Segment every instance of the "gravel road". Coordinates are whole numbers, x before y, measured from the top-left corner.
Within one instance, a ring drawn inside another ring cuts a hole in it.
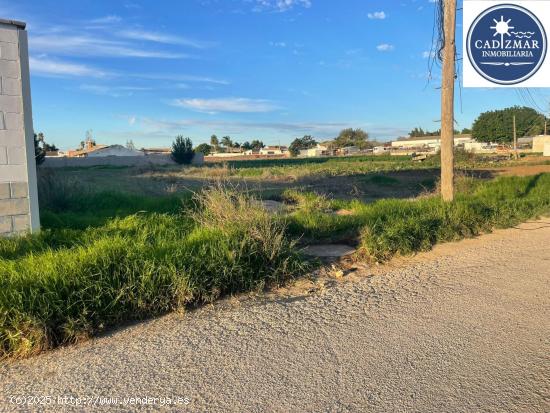
[[[296,296],[230,300],[185,314],[175,314],[127,327],[80,345],[64,348],[27,360],[10,362],[0,367],[0,411],[17,410],[15,395],[39,397],[28,400],[43,404],[18,406],[24,410],[57,411],[126,411],[261,412],[550,412],[550,219],[470,240],[439,246],[433,251],[374,270],[364,269],[324,287]],[[103,402],[131,403],[99,406],[97,397],[112,398]],[[149,396],[160,400],[143,400]]]

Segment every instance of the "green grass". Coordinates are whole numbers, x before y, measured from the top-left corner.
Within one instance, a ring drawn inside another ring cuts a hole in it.
[[[212,301],[223,295],[262,288],[267,285],[277,285],[291,277],[299,275],[307,268],[290,239],[286,236],[284,224],[274,220],[247,197],[237,193],[214,190],[195,200],[196,207],[183,209],[176,213],[141,213],[113,219],[101,226],[78,230],[80,222],[65,221],[65,229],[46,229],[40,234],[13,239],[0,240],[0,356],[25,357],[56,346],[81,340],[127,320],[141,319],[191,305]],[[217,215],[231,213],[232,220],[222,219]],[[93,212],[91,207],[85,215]]]
[[[353,215],[339,216],[310,206],[315,204],[316,194],[303,195],[296,211],[291,215],[288,229],[293,235],[302,237],[311,242],[325,241],[354,240],[360,244],[362,256],[377,261],[384,261],[397,254],[408,254],[429,249],[437,243],[451,241],[473,236],[499,228],[511,227],[521,222],[550,212],[550,174],[542,174],[531,177],[508,177],[485,182],[468,179],[458,185],[461,189],[453,203],[449,204],[443,202],[436,196],[422,197],[414,201],[389,199],[367,204],[356,201],[332,201],[327,208],[352,210]],[[326,203],[325,198],[319,197],[319,202]]]
[[[270,216],[250,195],[222,186],[206,190],[194,198],[182,197],[151,198],[113,193],[95,194],[55,179],[42,184],[44,230],[39,234],[0,240],[0,357],[25,357],[57,346],[82,340],[129,320],[142,319],[186,307],[212,301],[223,295],[261,289],[269,285],[278,285],[312,268],[299,253],[296,241],[353,240],[360,245],[359,255],[371,260],[384,261],[396,254],[408,254],[429,249],[436,243],[451,241],[510,226],[550,212],[550,174],[523,178],[502,178],[492,181],[460,180],[460,192],[453,204],[444,204],[434,195],[411,200],[383,200],[368,205],[359,201],[334,200],[311,193],[288,191],[281,197],[296,208],[289,216]],[[351,210],[353,215],[340,216],[333,213],[339,209]]]

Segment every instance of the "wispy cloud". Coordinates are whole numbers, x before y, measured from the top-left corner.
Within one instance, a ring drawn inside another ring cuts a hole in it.
[[[190,56],[180,53],[142,49],[134,47],[126,43],[89,35],[59,34],[30,35],[29,46],[32,52],[36,52],[61,55],[80,56],[113,57],[157,58],[168,59],[175,59],[184,58]]]
[[[238,98],[225,98],[207,99],[193,98],[191,99],[177,99],[173,101],[173,105],[201,112],[212,113],[224,112],[241,113],[260,113],[275,111],[278,107],[269,100],[260,99]]]
[[[108,15],[106,16],[94,19],[91,20],[90,23],[95,24],[107,24],[118,23],[122,21],[122,18],[116,15]]]
[[[382,20],[386,19],[387,16],[385,12],[383,11],[376,11],[378,12],[368,13],[367,15],[369,19],[378,20]]]
[[[385,52],[393,51],[396,48],[392,45],[387,43],[382,43],[384,44],[380,44],[376,47],[378,51]]]
[[[227,81],[222,79],[218,79],[205,76],[189,75],[184,74],[148,73],[138,73],[136,74],[130,74],[129,76],[137,78],[155,80],[161,80],[173,82],[186,82],[207,83],[215,85],[226,85],[231,84]]]
[[[42,57],[30,57],[29,62],[32,74],[34,75],[54,77],[83,77],[104,78],[112,75],[107,72],[87,65],[58,60],[54,60]]]
[[[182,45],[198,49],[203,49],[214,46],[214,43],[210,42],[201,41],[184,37],[161,33],[135,29],[130,29],[128,30],[123,30],[116,33],[119,37],[135,40],[147,41],[164,44]]]
[[[312,1],[310,0],[249,0],[255,3],[253,10],[258,12],[263,11],[272,11],[283,12],[292,9],[297,6],[308,8],[312,7]]]
[[[88,92],[99,95],[114,97],[122,97],[133,96],[134,92],[141,91],[146,91],[151,90],[151,88],[135,86],[111,86],[107,85],[87,84],[83,84],[80,86],[80,90]]]

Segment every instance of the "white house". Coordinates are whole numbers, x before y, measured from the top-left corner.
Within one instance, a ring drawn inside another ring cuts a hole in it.
[[[116,144],[114,145],[106,146],[98,148],[92,151],[87,151],[86,157],[99,157],[116,156],[120,157],[135,156],[145,156],[144,152],[139,150],[131,149],[121,145]]]
[[[300,150],[299,155],[301,157],[317,157],[328,156],[329,152],[328,147],[327,147],[323,145],[317,144],[317,146],[313,148],[308,149]]]
[[[260,150],[259,154],[262,155],[267,156],[286,155],[288,151],[288,148],[284,146],[268,146],[261,149]]]
[[[533,137],[533,142],[532,151],[535,152],[544,152],[546,143],[550,143],[550,135],[541,135]]]
[[[385,146],[377,146],[373,148],[373,154],[376,155],[381,155],[386,154],[391,152],[392,148],[393,147]]]
[[[414,137],[390,142],[393,148],[406,149],[424,149],[429,148],[433,150],[438,150],[441,145],[441,136],[424,136],[422,137]],[[463,146],[467,142],[472,142],[473,140],[470,134],[464,134],[462,135],[455,135],[454,140],[454,146]]]

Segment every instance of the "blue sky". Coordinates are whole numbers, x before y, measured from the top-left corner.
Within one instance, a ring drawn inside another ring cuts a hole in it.
[[[57,0],[0,0],[0,17],[23,20],[28,23],[31,58],[31,77],[35,130],[44,132],[48,140],[63,148],[75,147],[84,138],[86,130],[92,129],[98,143],[123,143],[132,138],[137,147],[168,146],[176,134],[190,136],[196,144],[208,141],[211,134],[229,135],[237,141],[260,139],[269,144],[288,143],[296,137],[311,134],[321,139],[333,137],[343,127],[362,127],[376,139],[387,140],[405,134],[415,126],[431,129],[439,129],[439,72],[434,72],[432,82],[427,83],[428,54],[431,48],[434,6],[430,0],[185,0],[178,1],[126,0],[115,1],[91,0],[66,1]],[[517,91],[510,89],[463,89],[461,102],[457,97],[457,128],[468,127],[481,111],[525,103]],[[549,93],[534,89],[533,94],[541,106]],[[462,36],[459,23],[458,40]]]

